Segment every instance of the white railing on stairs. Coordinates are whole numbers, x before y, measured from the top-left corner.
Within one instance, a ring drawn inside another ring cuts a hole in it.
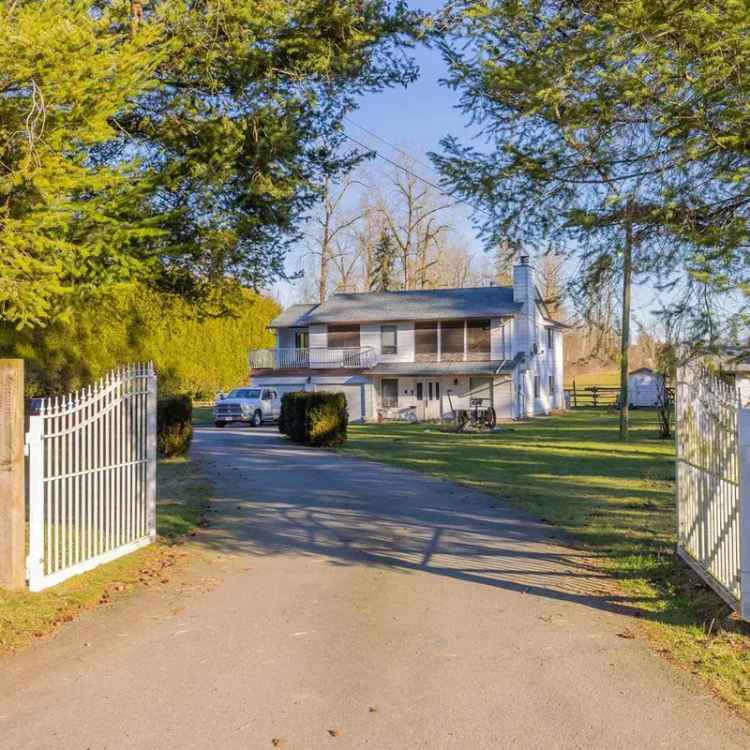
[[[151,363],[132,365],[110,373],[93,386],[62,397],[41,399],[31,418],[26,440],[29,472],[29,554],[27,564],[30,590],[38,591],[147,545],[156,538],[156,376]]]

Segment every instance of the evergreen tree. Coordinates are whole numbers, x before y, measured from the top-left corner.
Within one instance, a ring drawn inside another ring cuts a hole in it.
[[[391,235],[387,230],[383,230],[373,252],[373,263],[370,281],[370,291],[381,292],[392,290],[395,284],[395,267],[397,251],[397,247]]]
[[[355,153],[340,153],[342,120],[362,93],[414,80],[417,70],[402,48],[408,47],[420,18],[402,2],[334,0],[268,0],[260,4],[237,0],[155,0],[149,4],[84,0],[32,0],[0,4],[0,317],[21,325],[39,325],[62,314],[90,293],[137,279],[220,313],[242,303],[242,288],[261,288],[282,275],[287,245],[297,238],[300,220],[318,198],[323,180],[349,168],[361,158]]]
[[[666,240],[668,231],[661,220],[666,186],[664,159],[651,120],[632,116],[626,78],[617,72],[627,66],[601,27],[590,27],[588,9],[596,3],[575,4],[562,0],[545,3],[542,11],[537,0],[460,2],[451,33],[441,44],[450,69],[450,84],[462,91],[462,106],[494,149],[466,147],[453,138],[443,139],[443,153],[433,156],[445,179],[460,193],[486,208],[488,218],[482,227],[489,241],[544,246],[553,242],[580,256],[581,266],[576,285],[577,298],[597,301],[616,279],[621,290],[621,437],[628,437],[628,385],[632,275],[659,277],[679,266],[681,243]]]
[[[104,287],[149,274],[154,262],[149,247],[160,232],[149,212],[140,211],[148,185],[137,174],[139,167],[132,154],[110,161],[102,150],[121,135],[117,120],[134,96],[145,95],[154,85],[153,74],[160,58],[154,48],[159,42],[159,29],[146,29],[134,39],[111,33],[112,18],[106,8],[97,14],[91,13],[91,3],[78,0],[48,0],[44,2],[4,3],[0,7],[0,318],[23,325],[38,324],[55,314],[65,297],[65,305],[91,288]]]

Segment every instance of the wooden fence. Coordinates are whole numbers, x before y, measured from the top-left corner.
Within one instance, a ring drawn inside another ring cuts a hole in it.
[[[592,407],[603,407],[616,406],[619,404],[620,392],[620,386],[600,386],[596,385],[585,387],[576,387],[574,380],[572,387],[565,389],[566,404],[569,408]]]

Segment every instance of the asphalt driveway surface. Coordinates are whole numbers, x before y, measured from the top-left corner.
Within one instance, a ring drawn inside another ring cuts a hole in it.
[[[749,728],[692,679],[649,651],[636,618],[637,601],[622,598],[579,552],[563,544],[549,526],[532,522],[491,497],[410,472],[291,445],[272,429],[198,428],[193,451],[214,482],[212,524],[195,539],[204,559],[172,585],[148,591],[75,623],[31,651],[0,661],[0,747],[7,750],[158,748],[372,748],[376,750],[423,748],[738,748],[750,748]]]

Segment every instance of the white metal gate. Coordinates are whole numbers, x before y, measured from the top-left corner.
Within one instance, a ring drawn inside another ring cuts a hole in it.
[[[750,619],[750,428],[750,411],[741,408],[736,389],[698,366],[690,365],[677,369],[676,394],[678,554],[696,570],[720,595],[746,619]]]
[[[26,440],[29,472],[29,546],[28,569],[29,589],[38,591],[140,548],[155,540],[156,462],[156,379],[152,363],[132,365],[109,373],[94,386],[63,397],[43,399],[37,413],[31,416]]]

